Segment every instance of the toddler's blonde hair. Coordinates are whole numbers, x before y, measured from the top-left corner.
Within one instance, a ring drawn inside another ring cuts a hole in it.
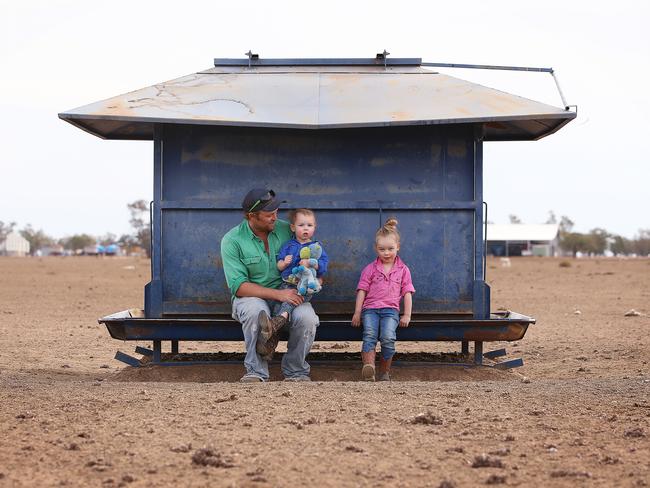
[[[316,219],[315,214],[312,210],[304,208],[297,208],[299,209],[294,209],[289,211],[288,216],[289,221],[291,225],[295,224],[296,219],[298,214],[301,214],[309,217],[313,217],[315,222]]]
[[[387,219],[385,223],[376,233],[375,242],[377,242],[380,237],[394,237],[398,245],[400,242],[400,235],[397,229],[398,220],[392,217]]]

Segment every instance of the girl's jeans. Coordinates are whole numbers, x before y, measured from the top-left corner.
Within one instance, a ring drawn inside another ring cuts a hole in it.
[[[379,338],[381,345],[381,353],[384,360],[390,360],[395,352],[396,329],[399,323],[399,314],[398,310],[391,308],[382,308],[380,309],[367,309],[362,311],[363,337],[362,352],[374,352]]]

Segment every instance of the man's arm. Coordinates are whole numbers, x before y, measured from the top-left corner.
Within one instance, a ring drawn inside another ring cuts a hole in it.
[[[223,267],[227,283],[232,295],[238,297],[256,297],[264,299],[270,299],[300,305],[305,299],[292,289],[280,290],[269,288],[250,282],[248,269],[241,260],[239,247],[235,241],[225,236],[221,242],[221,251]]]
[[[274,300],[282,302],[288,302],[297,306],[304,302],[304,298],[294,289],[277,289],[267,288],[257,284],[249,282],[242,282],[236,293],[236,297],[254,297]]]

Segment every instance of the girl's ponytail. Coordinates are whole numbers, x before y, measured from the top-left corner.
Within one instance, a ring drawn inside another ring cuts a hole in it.
[[[376,240],[381,237],[393,236],[398,244],[400,243],[400,235],[397,229],[398,220],[392,217],[387,219],[383,226],[377,231],[376,236]]]

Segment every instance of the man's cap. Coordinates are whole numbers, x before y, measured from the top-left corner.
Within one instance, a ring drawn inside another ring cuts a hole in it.
[[[256,188],[249,191],[244,198],[242,203],[242,207],[245,212],[252,212],[265,211],[272,212],[279,208],[280,204],[284,203],[278,199],[273,190]]]

